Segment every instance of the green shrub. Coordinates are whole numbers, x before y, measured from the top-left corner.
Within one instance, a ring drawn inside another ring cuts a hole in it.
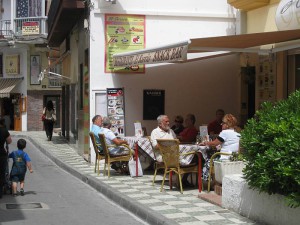
[[[275,105],[268,102],[263,103],[261,110],[257,111],[255,117],[249,120],[241,134],[241,144],[244,149],[244,157],[248,162],[244,171],[245,177],[250,187],[257,190],[271,194],[277,193],[285,196],[287,203],[290,207],[300,207],[300,92],[298,91],[290,95],[288,99],[279,102]]]

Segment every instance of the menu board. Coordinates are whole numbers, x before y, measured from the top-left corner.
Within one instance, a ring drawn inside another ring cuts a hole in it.
[[[276,95],[276,83],[275,85],[276,79],[276,70],[275,72],[276,66],[275,59],[273,59],[273,56],[262,56],[262,54],[259,58],[259,64],[258,85],[258,89],[257,87],[258,93],[258,101],[259,107],[264,101],[274,102],[276,98],[275,93]]]
[[[107,114],[110,119],[112,124],[111,129],[115,134],[116,136],[123,137],[125,136],[124,118],[125,114],[124,109],[124,89],[122,88],[108,88],[107,91],[107,102],[108,110],[107,108],[108,113]]]
[[[135,50],[145,49],[145,16],[141,15],[130,15],[110,14],[106,14],[105,17],[105,54],[105,72],[108,73],[116,72],[127,73],[144,73],[145,69],[144,65],[140,65],[125,67],[113,67],[113,54],[117,53],[128,52]]]

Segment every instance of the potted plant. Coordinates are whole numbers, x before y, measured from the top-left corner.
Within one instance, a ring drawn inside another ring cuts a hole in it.
[[[299,149],[300,143],[300,91],[296,91],[290,95],[287,99],[274,104],[267,102],[263,103],[261,109],[255,113],[255,117],[249,120],[241,134],[241,144],[244,150],[243,154],[248,163],[243,172],[246,180],[250,188],[258,190],[260,192],[265,192],[269,194],[279,194],[284,196],[287,203],[290,207],[300,207],[300,153]]]
[[[243,159],[243,155],[238,153],[233,152],[229,159],[230,160],[225,160],[219,161],[221,160],[214,161],[215,180],[220,184],[222,184],[223,177],[226,175],[233,174],[241,174],[243,170],[245,167],[245,162]]]

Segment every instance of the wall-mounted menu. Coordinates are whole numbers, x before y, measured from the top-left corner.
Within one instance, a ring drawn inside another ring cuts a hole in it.
[[[125,132],[124,119],[125,115],[124,106],[124,89],[122,88],[108,88],[107,91],[107,114],[110,119],[112,123],[112,125],[111,129],[116,135],[117,136],[121,137],[125,136]]]

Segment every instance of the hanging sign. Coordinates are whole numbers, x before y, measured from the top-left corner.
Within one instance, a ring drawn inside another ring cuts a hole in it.
[[[40,34],[39,26],[39,22],[37,21],[27,21],[22,23],[22,35],[33,35]]]
[[[178,61],[182,61],[187,59],[187,53],[188,45],[182,45],[184,46],[179,46],[168,48],[151,51],[142,53],[138,53],[138,51],[132,54],[131,55],[129,51],[127,55],[124,55],[120,54],[118,55],[114,55],[113,65],[116,66],[131,66],[141,64],[149,64],[167,62]]]

